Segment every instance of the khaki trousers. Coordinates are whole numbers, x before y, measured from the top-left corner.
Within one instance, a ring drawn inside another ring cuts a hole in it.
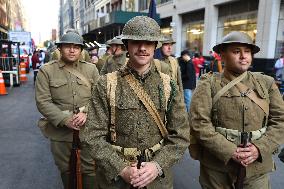
[[[68,174],[69,172],[69,160],[71,152],[72,147],[72,143],[70,142],[63,142],[55,141],[51,140],[51,152],[52,152],[55,163],[62,175],[63,174]],[[95,166],[94,161],[88,151],[87,147],[83,144],[81,144],[81,172],[86,175],[91,176],[95,176]]]
[[[234,184],[235,179],[229,174],[224,172],[217,171],[206,167],[204,165],[200,164],[200,174],[199,181],[202,188],[203,189],[235,189]],[[263,174],[261,175],[257,175],[249,178],[245,178],[244,183],[244,189],[271,189],[269,178],[268,174]]]

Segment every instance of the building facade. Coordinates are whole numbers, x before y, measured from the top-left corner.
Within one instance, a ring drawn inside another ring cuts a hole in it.
[[[242,31],[247,33],[252,37],[254,41],[262,50],[255,55],[254,67],[256,71],[265,71],[266,73],[272,71],[272,65],[277,57],[284,54],[284,0],[185,0],[156,0],[157,8],[158,15],[159,13],[161,30],[164,35],[172,36],[176,43],[174,47],[176,56],[179,56],[181,51],[186,49],[203,54],[204,56],[208,56],[213,46],[221,40],[223,36],[234,30]],[[96,41],[103,43],[107,40],[121,34],[124,24],[131,18],[138,15],[146,15],[151,0],[62,0],[66,5],[69,1],[69,7],[75,7],[73,19],[73,27],[77,28],[87,41]],[[64,25],[70,27],[72,16],[69,9],[65,6],[63,20]]]
[[[201,53],[205,56],[209,56],[209,52],[216,43],[220,42],[223,36],[234,30],[242,31],[247,33],[252,37],[254,41],[261,49],[261,51],[255,55],[254,67],[254,71],[259,71],[272,72],[273,66],[275,59],[284,54],[284,0],[197,0],[157,0],[157,11],[160,15],[162,31],[165,35],[170,35],[176,40],[175,51],[176,55],[179,56],[181,51],[185,49]],[[141,0],[145,2],[150,0]]]
[[[9,30],[16,31],[27,31],[28,27],[28,26],[24,10],[22,4],[20,0],[0,0],[0,39],[7,39]]]

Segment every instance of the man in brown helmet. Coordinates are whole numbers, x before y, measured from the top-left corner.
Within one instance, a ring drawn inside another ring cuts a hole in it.
[[[253,55],[260,51],[259,47],[253,44],[252,40],[246,33],[234,31],[225,36],[221,43],[213,47],[214,52],[220,53],[224,66],[224,73],[206,74],[202,76],[197,87],[194,92],[190,109],[190,122],[192,135],[196,138],[197,151],[191,151],[191,155],[195,152],[195,158],[200,161],[200,183],[203,189],[217,189],[221,188],[226,189],[242,188],[247,189],[267,189],[271,188],[268,173],[276,169],[271,155],[276,152],[279,145],[283,143],[284,125],[284,104],[278,89],[274,82],[274,78],[259,73],[255,73],[248,71],[253,59]],[[245,145],[244,139],[247,139],[247,144]]]

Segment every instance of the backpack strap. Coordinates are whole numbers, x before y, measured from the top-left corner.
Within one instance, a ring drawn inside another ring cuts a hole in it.
[[[115,109],[116,95],[115,95],[117,83],[117,71],[110,73],[106,75],[107,81],[107,97],[109,102],[110,108],[110,138],[111,142],[115,143],[117,138],[116,135],[115,117]]]
[[[159,71],[159,73],[163,83],[163,88],[165,96],[166,104],[168,104],[170,98],[171,92],[171,80],[169,76],[169,75],[163,73]],[[168,107],[169,106],[166,106],[166,112]]]
[[[162,71],[161,62],[157,59],[153,59],[155,65],[158,71],[161,72]]]
[[[176,81],[177,81],[177,73],[178,65],[177,61],[174,57],[170,56],[167,58],[169,58],[170,64],[172,71],[172,73],[171,78]]]

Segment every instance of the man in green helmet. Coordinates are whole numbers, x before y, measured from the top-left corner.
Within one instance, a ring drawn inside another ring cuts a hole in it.
[[[173,188],[173,179],[171,168],[182,156],[189,143],[189,134],[188,119],[183,101],[182,96],[175,82],[167,75],[160,72],[154,64],[153,55],[158,41],[161,40],[160,28],[156,21],[151,18],[143,16],[137,16],[128,21],[123,29],[122,35],[122,39],[129,53],[129,59],[128,63],[117,71],[101,77],[93,91],[93,94],[86,125],[86,141],[89,147],[92,157],[96,160],[98,181],[99,188],[104,189],[112,189],[136,187],[138,188],[147,187],[147,189],[169,189]]]
[[[105,46],[106,44],[106,52],[101,56],[99,58],[98,62],[96,64],[97,68],[100,74],[101,69],[102,69],[107,59],[111,56],[113,51],[110,45],[111,40],[107,40],[109,41],[106,41]]]
[[[254,45],[251,38],[246,33],[234,31],[230,33],[223,38],[222,42],[213,47],[214,52],[220,53],[224,66],[224,73],[206,74],[202,77],[194,92],[191,103],[190,110],[190,119],[191,131],[196,140],[196,144],[191,140],[190,152],[194,157],[200,161],[200,176],[199,180],[203,189],[233,189],[237,188],[252,189],[271,189],[268,173],[276,169],[271,155],[276,152],[279,145],[284,143],[284,104],[278,89],[273,78],[259,73],[255,73],[248,71],[253,59],[253,55],[260,50],[258,46]]]
[[[169,69],[169,75],[170,75],[172,79],[176,81],[180,91],[183,92],[183,87],[182,83],[180,67],[176,58],[172,56],[173,52],[173,46],[176,42],[170,37],[166,37],[165,40],[161,41],[162,46],[161,47],[160,49],[162,57],[159,60],[163,63],[168,65]]]
[[[97,82],[99,75],[95,65],[80,60],[80,55],[83,48],[83,40],[81,36],[73,32],[68,32],[62,36],[61,40],[56,44],[60,52],[60,60],[51,61],[43,66],[39,71],[36,82],[35,93],[36,104],[40,112],[45,118],[40,120],[39,125],[44,135],[50,139],[51,147],[51,151],[53,155],[55,163],[60,171],[63,184],[65,189],[69,189],[69,178],[70,172],[69,161],[72,145],[72,138],[73,130],[79,130],[81,140],[85,129],[84,127],[88,112],[87,105],[91,97],[91,87]],[[84,144],[81,144],[81,168],[83,185],[83,189],[90,189],[94,187],[95,183],[95,171],[94,162]],[[79,108],[79,112],[75,113],[75,112],[73,112]]]
[[[122,41],[121,36],[117,36],[112,39],[109,44],[111,49],[112,49],[112,55],[111,55],[106,59],[105,63],[102,68],[100,72],[100,75],[102,75],[116,71],[121,67],[126,64],[127,59],[126,54],[125,47]]]

